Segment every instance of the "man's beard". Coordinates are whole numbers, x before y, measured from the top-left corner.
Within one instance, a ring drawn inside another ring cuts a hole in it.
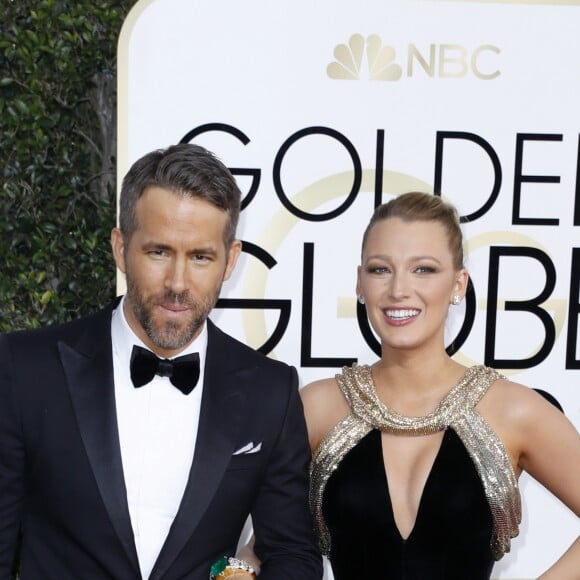
[[[141,289],[127,271],[126,273],[127,293],[131,308],[137,320],[153,344],[163,350],[177,350],[185,347],[191,342],[205,322],[219,297],[221,286],[216,289],[214,295],[201,302],[195,302],[188,291],[177,293],[168,290],[161,295],[145,298]],[[154,311],[158,305],[168,305],[170,304],[184,306],[190,310],[190,318],[188,322],[180,324],[173,320],[167,320],[163,322],[156,322],[154,318]]]

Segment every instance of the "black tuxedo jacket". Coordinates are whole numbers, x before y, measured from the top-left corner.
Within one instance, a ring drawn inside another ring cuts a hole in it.
[[[116,419],[111,340],[111,307],[96,314],[59,327],[0,335],[0,580],[8,580],[19,533],[22,529],[21,580],[136,580],[141,579],[128,509]],[[208,580],[211,563],[224,555],[233,555],[247,515],[251,513],[256,537],[256,551],[264,562],[260,580],[305,580],[322,578],[321,561],[315,546],[307,498],[307,466],[310,456],[295,369],[266,358],[220,331],[208,320],[208,344],[203,395],[196,447],[187,485],[178,512],[149,579],[154,580]],[[233,454],[249,442],[262,443],[259,453]]]

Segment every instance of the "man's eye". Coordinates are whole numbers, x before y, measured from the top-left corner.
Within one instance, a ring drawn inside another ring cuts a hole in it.
[[[163,250],[151,250],[147,253],[152,257],[155,258],[159,258],[163,257],[167,255],[165,251]]]

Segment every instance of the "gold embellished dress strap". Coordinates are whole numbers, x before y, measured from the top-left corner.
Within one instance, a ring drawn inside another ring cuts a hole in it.
[[[502,442],[482,416],[476,409],[470,409],[462,416],[458,418],[449,426],[457,433],[473,462],[481,480],[494,523],[494,528],[491,546],[495,559],[499,560],[505,553],[510,551],[511,539],[518,536],[521,519],[521,499],[517,479],[512,467],[508,454]]]
[[[327,556],[330,551],[330,536],[322,512],[322,505],[325,486],[331,474],[338,466],[346,454],[367,434],[373,429],[373,426],[352,412],[330,431],[314,452],[310,467],[310,506],[319,540],[319,546],[322,553]],[[352,411],[350,391],[343,378],[353,369],[345,367],[342,373],[335,377]]]

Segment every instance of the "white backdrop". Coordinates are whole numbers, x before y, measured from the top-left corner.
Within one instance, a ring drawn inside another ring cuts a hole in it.
[[[148,151],[182,141],[194,141],[215,151],[237,176],[246,200],[238,233],[246,248],[233,279],[224,286],[223,301],[212,317],[226,330],[255,347],[297,366],[303,383],[336,373],[341,364],[374,362],[373,337],[357,318],[354,288],[362,232],[376,204],[408,189],[442,192],[465,216],[466,258],[475,289],[466,305],[454,310],[448,329],[448,344],[459,336],[461,347],[455,357],[463,363],[485,362],[520,382],[554,394],[576,426],[580,426],[579,347],[580,209],[580,79],[578,75],[580,0],[485,2],[421,0],[140,0],[127,17],[119,43],[119,182],[131,163]],[[532,578],[557,558],[580,531],[578,520],[525,474],[520,481],[524,503],[523,525],[509,555],[496,565],[494,576],[501,579]]]

